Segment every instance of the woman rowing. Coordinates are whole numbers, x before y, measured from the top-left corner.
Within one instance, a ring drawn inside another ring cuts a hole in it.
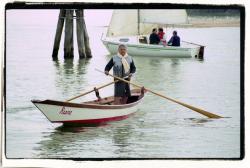
[[[122,44],[120,44],[118,48],[118,53],[112,57],[108,63],[105,68],[105,73],[107,76],[109,72],[112,67],[113,67],[113,74],[118,77],[123,78],[126,80],[130,81],[130,79],[135,72],[136,72],[136,68],[133,60],[132,57],[127,54],[127,49],[126,45]],[[122,81],[119,81],[115,83],[114,90],[114,104],[118,105],[119,104],[126,104],[127,101],[129,96],[131,96],[131,94],[129,84],[126,83]]]

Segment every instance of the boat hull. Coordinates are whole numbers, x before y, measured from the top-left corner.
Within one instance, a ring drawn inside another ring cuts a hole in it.
[[[134,56],[139,56],[156,57],[160,57],[179,58],[184,58],[197,57],[199,53],[200,47],[189,47],[191,48],[185,47],[181,47],[167,46],[159,45],[139,44],[131,44],[125,43],[127,46],[128,50],[128,54]],[[123,44],[121,43],[115,42],[107,40],[102,40],[103,43],[107,49],[111,54],[116,54],[118,49],[119,44]]]
[[[111,121],[115,121],[125,119],[137,111],[137,105],[141,102],[143,97],[139,99],[139,100],[132,103],[127,104],[123,105],[106,105],[86,103],[78,104],[80,103],[70,103],[58,101],[50,100],[41,101],[37,100],[32,100],[33,104],[46,116],[49,121],[53,123],[76,124],[98,124],[107,122]]]
[[[101,109],[95,108],[91,109],[86,107],[85,108],[79,107],[72,107],[60,105],[54,105],[37,103],[33,102],[39,110],[52,122],[71,123],[84,123],[88,124],[92,123],[95,124],[103,122],[116,120],[123,119],[127,118],[132,113],[136,112],[138,106],[134,106],[130,107],[121,109],[122,108],[117,108],[111,109],[113,108]]]

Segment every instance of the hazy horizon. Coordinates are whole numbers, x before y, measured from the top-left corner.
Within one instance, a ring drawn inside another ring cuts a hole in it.
[[[27,10],[21,9],[16,9],[12,10],[7,10],[6,13],[6,21],[7,25],[13,26],[22,25],[31,25],[29,24],[35,25],[33,24],[40,26],[56,26],[58,18],[59,13],[60,9],[49,9],[51,10],[45,9],[36,9],[32,10],[28,9]],[[85,21],[87,26],[108,26],[109,23],[112,15],[112,10],[103,10],[99,9],[95,10],[89,9],[88,10],[84,10],[84,15]]]

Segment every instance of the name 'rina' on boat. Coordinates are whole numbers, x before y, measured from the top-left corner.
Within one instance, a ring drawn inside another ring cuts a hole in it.
[[[151,57],[156,56],[177,58],[182,57],[203,57],[204,50],[204,46],[198,44],[182,41],[180,47],[161,45],[157,45],[149,44],[149,35],[153,28],[162,27],[184,26],[188,26],[188,20],[186,10],[167,9],[163,10],[136,9],[128,10],[114,10],[112,16],[107,32],[106,37],[101,39],[103,43],[108,50],[112,54],[116,54],[119,44],[126,44],[128,48],[128,54],[135,56],[147,56]]]

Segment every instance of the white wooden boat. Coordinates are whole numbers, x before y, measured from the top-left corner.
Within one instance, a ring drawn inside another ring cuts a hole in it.
[[[116,54],[118,49],[118,46],[123,43],[124,45],[125,43],[128,49],[127,51],[129,55],[136,56],[159,57],[178,58],[184,58],[197,57],[199,54],[200,50],[200,46],[192,46],[188,45],[179,47],[170,46],[156,45],[145,44],[135,43],[130,43],[128,38],[127,42],[118,42],[120,41],[124,39],[125,38],[116,39],[107,39],[109,38],[101,40],[107,49],[111,54]]]
[[[141,10],[137,10],[114,10],[107,32],[106,37],[101,39],[103,43],[109,52],[113,54],[117,53],[117,49],[119,44],[126,44],[128,47],[128,54],[135,56],[164,57],[178,58],[181,57],[196,57],[200,55],[198,54],[203,54],[204,46],[199,45],[195,45],[192,43],[182,42],[180,47],[157,45],[153,45],[149,44],[149,35],[153,28],[162,27],[171,27],[182,26],[188,25],[187,20],[187,15],[186,10],[175,10],[171,9],[159,10],[147,10],[145,9]],[[199,53],[201,49],[203,52]]]
[[[62,123],[67,125],[76,124],[99,124],[111,121],[120,120],[127,118],[132,114],[137,111],[137,105],[142,101],[144,97],[144,92],[139,89],[131,90],[131,97],[128,98],[127,104],[119,105],[113,105],[114,97],[112,96],[100,99],[101,100],[96,100],[80,103],[73,103],[60,101],[50,100],[42,100],[44,101],[36,100],[32,100],[32,102],[47,118],[50,122],[55,123]]]

